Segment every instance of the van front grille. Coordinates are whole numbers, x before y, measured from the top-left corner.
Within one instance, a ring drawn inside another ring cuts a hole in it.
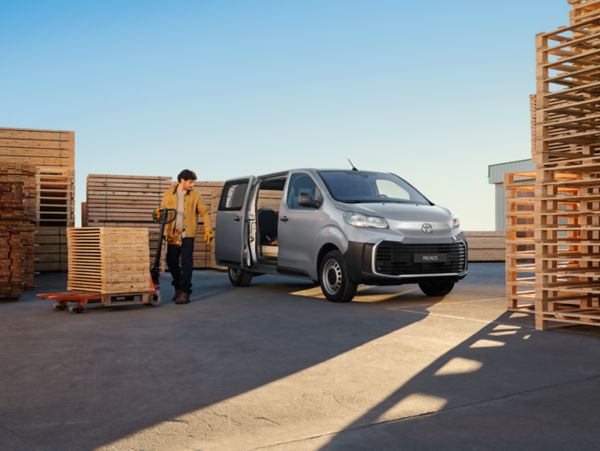
[[[390,241],[382,241],[377,247],[375,259],[375,271],[380,274],[396,276],[403,275],[438,274],[460,274],[466,270],[467,260],[467,251],[466,246],[463,242],[444,244],[406,244]]]

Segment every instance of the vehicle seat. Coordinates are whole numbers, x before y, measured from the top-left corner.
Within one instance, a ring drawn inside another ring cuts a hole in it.
[[[278,213],[269,208],[262,208],[257,211],[258,226],[260,235],[260,245],[273,245],[273,242],[277,240],[278,217]]]

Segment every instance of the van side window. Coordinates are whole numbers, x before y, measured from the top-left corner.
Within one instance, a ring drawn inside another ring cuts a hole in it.
[[[322,196],[313,179],[308,174],[293,174],[290,180],[286,202],[289,209],[306,209],[310,210],[312,208],[301,206],[299,203],[299,196],[304,193],[310,195],[313,200],[322,200]]]
[[[243,207],[244,198],[248,184],[247,180],[245,181],[229,182],[224,186],[219,205],[219,211],[232,211],[239,210]]]

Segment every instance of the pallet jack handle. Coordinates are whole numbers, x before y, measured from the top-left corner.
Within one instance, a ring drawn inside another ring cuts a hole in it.
[[[174,222],[177,216],[177,209],[164,208],[166,209],[158,209],[153,212],[153,222],[160,224],[160,232],[158,245],[153,264],[150,271],[152,281],[156,289],[158,288],[160,271],[159,270],[162,249],[162,245],[164,237],[164,231],[165,225]]]

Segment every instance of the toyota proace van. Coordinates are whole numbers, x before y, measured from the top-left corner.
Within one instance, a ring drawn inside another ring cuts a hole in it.
[[[264,274],[296,275],[309,278],[320,285],[326,299],[335,302],[347,302],[353,300],[358,284],[377,285],[395,285],[416,283],[427,296],[443,296],[450,293],[455,283],[467,275],[467,245],[458,220],[448,209],[434,204],[402,178],[390,173],[349,170],[296,169],[258,177],[250,176],[227,181],[224,186],[217,212],[215,246],[217,263],[228,267],[229,279],[234,286],[248,286],[255,275]]]

